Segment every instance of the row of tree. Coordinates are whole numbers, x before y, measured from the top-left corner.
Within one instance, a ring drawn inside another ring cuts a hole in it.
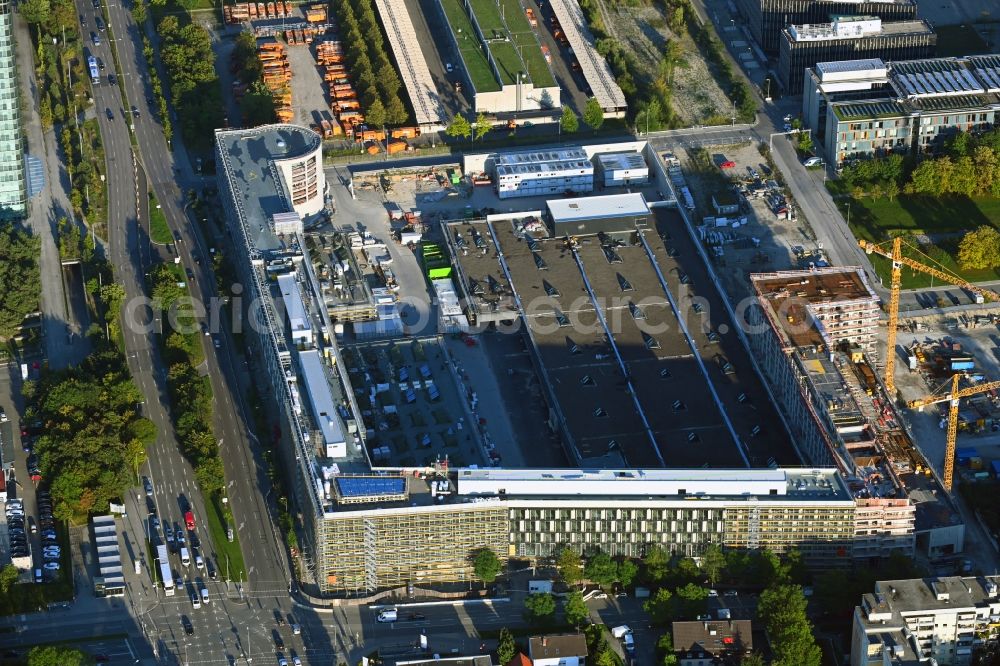
[[[240,107],[243,125],[252,127],[276,122],[277,118],[273,94],[263,82],[263,68],[254,34],[250,32],[241,32],[236,38],[232,57],[238,80],[247,88],[240,100]]]
[[[224,486],[224,471],[216,439],[212,430],[212,399],[211,388],[207,380],[199,375],[197,368],[204,360],[200,332],[197,321],[188,309],[189,295],[171,264],[160,264],[150,272],[151,296],[165,314],[163,318],[166,324],[163,334],[163,360],[167,367],[167,380],[176,435],[182,451],[194,467],[196,478],[206,494],[218,493]]]
[[[214,139],[214,129],[223,126],[223,107],[219,82],[214,66],[215,56],[208,31],[198,24],[192,23],[182,26],[176,15],[168,15],[161,20],[157,28],[161,41],[160,57],[169,76],[171,97],[180,122],[183,135],[190,146],[203,148],[211,145]]]
[[[402,84],[386,50],[382,30],[375,13],[372,0],[346,0],[333,5],[340,21],[339,31],[345,47],[345,54],[349,71],[363,108],[367,124],[376,127],[405,124],[409,117],[401,94]]]
[[[972,196],[1000,196],[1000,128],[980,133],[958,132],[946,141],[939,156],[920,160],[895,153],[883,157],[856,161],[843,169],[841,179],[857,199],[867,194],[876,199],[884,195],[891,199],[900,193],[933,196],[953,195]]]
[[[0,285],[4,285],[0,292],[0,342],[6,341],[18,333],[27,315],[38,310],[40,306],[39,286],[40,276],[38,261],[40,250],[40,241],[27,230],[16,224],[0,224]]]

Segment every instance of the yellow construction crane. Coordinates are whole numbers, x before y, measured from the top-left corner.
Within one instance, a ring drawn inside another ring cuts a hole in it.
[[[902,237],[896,237],[891,243],[891,250],[878,244],[859,239],[859,245],[868,254],[877,254],[890,259],[892,263],[890,291],[889,315],[884,383],[890,400],[895,400],[894,370],[896,351],[896,342],[901,279],[901,269],[904,265],[937,278],[943,281],[963,288],[981,296],[988,301],[1000,301],[1000,295],[993,291],[976,286],[949,272],[932,267],[902,255]]]
[[[1000,388],[1000,381],[989,382],[959,389],[959,382],[963,374],[954,374],[951,381],[951,391],[943,395],[934,395],[908,402],[908,407],[920,410],[925,406],[946,401],[950,403],[948,417],[946,447],[944,461],[943,484],[946,491],[950,492],[953,482],[959,407],[960,399]]]

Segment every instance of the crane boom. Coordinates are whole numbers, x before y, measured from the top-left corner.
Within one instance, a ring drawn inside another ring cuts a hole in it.
[[[960,399],[1000,388],[1000,381],[984,383],[962,389],[957,388],[962,375],[956,374],[952,377],[950,393],[940,394],[910,401],[906,404],[911,408],[920,409],[928,405],[944,402],[950,402],[949,406],[943,476],[942,480],[945,491],[950,492],[953,484],[954,468],[954,460],[956,448],[959,406]]]
[[[890,250],[863,239],[858,240],[859,246],[868,254],[876,254],[890,259],[892,263],[890,289],[889,318],[887,332],[887,347],[884,382],[889,399],[895,399],[894,373],[899,303],[901,284],[901,269],[904,265],[914,270],[936,277],[944,282],[958,286],[981,296],[988,301],[1000,301],[1000,294],[988,289],[969,283],[958,276],[921,263],[902,254],[902,237],[895,237]]]

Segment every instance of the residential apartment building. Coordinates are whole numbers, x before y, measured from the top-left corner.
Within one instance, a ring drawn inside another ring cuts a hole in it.
[[[863,0],[859,1],[845,0],[736,0],[737,7],[745,20],[751,36],[764,51],[773,54],[779,51],[783,30],[790,25],[814,24],[830,22],[834,16],[851,15],[873,16],[885,21],[903,21],[916,19],[917,5],[916,0]]]
[[[19,98],[19,85],[15,54],[16,49],[13,31],[12,3],[8,0],[0,0],[0,219],[17,219],[25,217],[28,212],[28,199]]]
[[[954,577],[881,581],[876,583],[875,591],[864,595],[860,606],[855,608],[852,625],[851,666],[880,666],[901,663],[935,663],[941,666],[961,666],[970,663],[977,649],[995,641],[1000,623],[1000,597],[997,576],[980,577]]]
[[[869,60],[858,62],[857,78],[852,78],[854,61],[820,64],[806,73],[804,88],[804,117],[823,145],[827,163],[838,165],[849,159],[876,157],[891,153],[929,153],[938,150],[948,137],[959,131],[980,131],[994,126],[1000,114],[1000,55],[983,55],[960,58],[943,58],[885,63],[882,71]],[[826,75],[829,70],[837,80],[827,85]]]
[[[788,26],[782,33],[779,55],[778,74],[785,91],[797,95],[802,89],[806,69],[813,67],[819,62],[871,58],[898,60],[925,58],[935,55],[937,37],[929,23],[921,19],[915,20],[884,22],[876,16],[840,16],[830,23],[795,25]]]

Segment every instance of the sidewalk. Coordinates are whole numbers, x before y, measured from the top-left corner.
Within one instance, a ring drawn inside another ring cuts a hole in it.
[[[58,220],[62,217],[74,218],[68,192],[69,186],[68,177],[58,153],[54,130],[43,131],[38,113],[28,113],[22,120],[26,141],[26,152],[42,161],[44,168],[45,187],[29,202],[30,212],[27,223],[40,240],[41,309],[44,314],[44,347],[50,367],[57,369],[75,365],[88,354],[89,346],[83,336],[73,336],[71,341],[67,339],[67,325],[71,324],[64,287],[61,260],[56,239]],[[28,26],[19,14],[14,14],[16,57],[19,64],[21,95],[27,108],[38,109],[38,93],[34,70],[34,54]]]

